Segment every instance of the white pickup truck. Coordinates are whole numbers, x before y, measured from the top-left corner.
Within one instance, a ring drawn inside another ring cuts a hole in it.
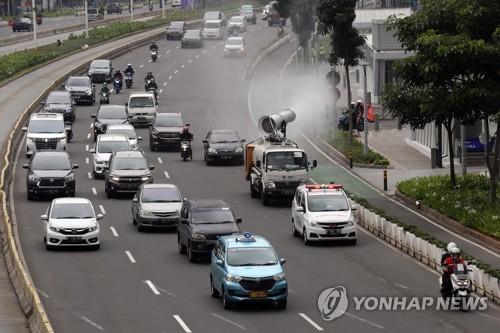
[[[128,103],[126,103],[128,113],[129,121],[132,125],[145,125],[147,126],[153,123],[158,111],[158,107],[155,98],[154,93],[150,92],[132,92],[129,97]]]

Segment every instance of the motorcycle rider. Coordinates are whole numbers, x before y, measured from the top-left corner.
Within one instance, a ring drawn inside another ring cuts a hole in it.
[[[157,53],[158,49],[158,46],[154,40],[150,46],[150,51],[152,52],[156,51]]]
[[[155,79],[152,73],[153,72],[148,72],[144,80],[145,82],[145,89],[146,91],[153,88],[156,90],[158,89],[158,87],[156,83]],[[149,80],[149,84],[148,82]]]
[[[281,21],[280,21],[278,29],[278,37],[281,37],[284,33],[283,25]]]
[[[465,262],[461,256],[461,250],[457,247],[451,249],[451,256],[445,259],[443,266],[442,285],[442,292],[445,292],[447,294],[452,290],[451,275],[455,272],[455,267],[459,264],[463,264],[465,267]]]
[[[451,257],[451,251],[453,248],[457,248],[457,247],[456,243],[452,242],[450,242],[446,247],[446,252],[442,255],[441,260],[441,265],[444,265],[445,260],[450,257]]]
[[[189,132],[189,128],[190,124],[186,124],[183,129],[181,133],[180,138],[181,142],[183,141],[187,141],[189,144],[189,149],[188,154],[189,152],[189,156],[192,160],[192,153],[191,142],[193,139],[193,134]]]
[[[119,80],[119,87],[121,90],[123,83],[122,85],[123,79],[123,75],[119,69],[118,68],[115,72],[114,76],[114,80]]]
[[[135,72],[131,64],[128,64],[125,70],[124,71],[124,72],[127,77],[127,75],[129,76],[133,76]]]
[[[108,97],[110,92],[108,87],[107,85],[107,82],[104,82],[100,90],[100,94],[102,97],[105,93],[106,97],[107,95]]]

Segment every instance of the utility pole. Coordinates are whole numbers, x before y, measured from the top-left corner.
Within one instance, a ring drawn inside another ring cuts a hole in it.
[[[364,113],[363,111],[364,129],[364,155],[368,155],[368,133],[367,108],[368,102],[367,81],[367,75],[366,68],[368,64],[369,63],[364,63],[360,65],[363,67],[363,104]]]
[[[133,0],[130,0],[130,21],[133,21],[133,14],[134,10],[133,5]]]
[[[84,0],[85,19],[85,35],[87,39],[89,38],[88,25],[88,0]]]
[[[161,0],[162,12],[162,18],[165,18],[165,1],[163,0]]]
[[[35,0],[32,0],[32,17],[33,35],[33,40],[36,41],[37,39],[37,28],[36,17],[36,13]]]

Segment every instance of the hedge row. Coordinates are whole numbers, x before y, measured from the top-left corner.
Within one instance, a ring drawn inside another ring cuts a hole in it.
[[[355,137],[351,146],[349,143],[349,132],[346,132],[338,130],[335,136],[332,134],[328,141],[334,147],[338,150],[345,156],[348,158],[350,152],[352,154],[353,162],[362,164],[385,165],[389,165],[390,163],[385,157],[378,153],[370,149],[368,150],[368,154],[364,155],[364,147],[363,143],[358,140]]]

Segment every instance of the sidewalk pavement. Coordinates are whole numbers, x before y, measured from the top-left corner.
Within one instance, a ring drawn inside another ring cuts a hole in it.
[[[87,62],[92,59],[106,53],[115,48],[134,41],[141,41],[150,36],[164,31],[163,27],[162,27],[117,40],[77,53],[38,69],[31,73],[11,82],[0,88],[0,140],[0,147],[4,147],[6,143],[11,130],[14,126],[21,113],[34,101],[38,98],[39,94],[49,86],[57,79],[62,76],[69,70]],[[3,254],[0,254],[0,333],[23,333],[28,332],[26,318],[21,309],[14,291],[8,276]],[[30,89],[23,89],[26,87],[30,87]]]

